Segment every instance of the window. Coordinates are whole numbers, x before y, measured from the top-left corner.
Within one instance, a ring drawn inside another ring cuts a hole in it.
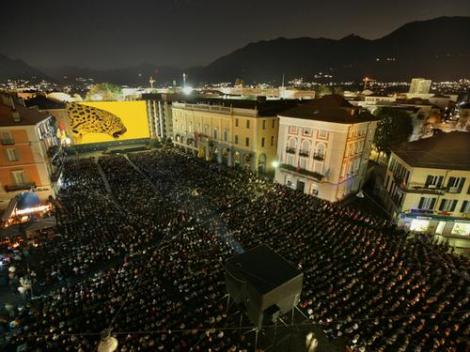
[[[287,164],[292,166],[296,166],[295,164],[295,160],[293,155],[288,155],[287,158]]]
[[[314,172],[319,173],[317,174],[322,174],[323,172],[323,163],[321,162],[314,162]]]
[[[12,175],[15,185],[22,185],[26,183],[25,175],[23,170],[19,170],[15,171],[12,171]]]
[[[289,126],[288,131],[289,134],[297,134],[297,127],[293,126]]]
[[[250,120],[247,120],[246,123],[246,128],[249,129],[250,127]]]
[[[15,150],[17,149],[9,148],[5,151],[7,152],[7,156],[9,161],[17,161],[19,160],[17,151]]]
[[[213,136],[214,134],[214,139],[216,139],[217,141],[218,135],[217,131],[218,133],[217,129],[214,129]]]
[[[455,223],[451,232],[452,235],[469,236],[470,234],[470,225],[469,223],[455,222]]]
[[[360,163],[360,159],[355,159],[353,163],[353,168],[354,172],[358,173],[357,172],[359,168]]]
[[[427,210],[433,210],[436,202],[436,198],[426,197],[421,197],[419,202],[418,209]]]
[[[318,137],[319,138],[323,139],[327,139],[328,137],[328,132],[324,130],[319,130]]]
[[[224,141],[227,142],[228,138],[228,133],[227,129],[224,129]]]
[[[468,214],[470,214],[470,201],[465,200],[462,204],[461,209],[460,208],[461,213]]]
[[[434,176],[428,175],[426,178],[425,187],[428,188],[440,188],[442,185],[443,180],[443,176]]]
[[[425,232],[428,230],[429,224],[429,220],[415,219],[413,219],[410,226],[410,230],[414,232]]]
[[[316,145],[315,149],[314,158],[318,160],[322,160],[324,159],[325,151],[325,145],[322,143],[320,143]]]
[[[364,142],[362,142],[362,141],[358,143],[359,153],[362,153],[363,152]]]
[[[307,170],[307,160],[309,159],[302,157],[300,157],[299,160],[299,166],[300,168],[305,170],[306,168]]]
[[[442,199],[441,204],[440,202],[439,210],[442,211],[449,212],[453,212],[455,209],[457,204],[457,200]]]
[[[234,139],[235,144],[238,144],[238,135],[236,135],[235,134]]]
[[[302,141],[300,153],[301,154],[305,156],[308,156],[310,153],[311,145],[310,141],[306,140]]]
[[[246,137],[245,144],[248,148],[249,147],[249,143],[250,143],[249,137]]]
[[[237,117],[235,120],[235,126],[238,127],[239,127],[239,120]]]
[[[466,178],[464,177],[449,177],[448,183],[447,186],[449,192],[454,193],[460,193],[466,180]]]
[[[266,138],[262,137],[261,142],[261,147],[264,147],[265,145],[265,139]]]
[[[271,143],[270,141],[271,146],[274,146],[274,136],[271,136]],[[470,189],[469,190],[470,192]]]
[[[262,129],[265,130],[266,128],[266,120],[263,120],[262,123]]]
[[[15,143],[11,133],[8,131],[3,131],[1,134],[0,139],[1,137],[1,144],[6,145],[12,145]]]

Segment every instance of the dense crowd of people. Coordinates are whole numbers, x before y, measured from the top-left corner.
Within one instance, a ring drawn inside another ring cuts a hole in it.
[[[50,351],[91,351],[96,349],[102,331],[109,328],[119,341],[118,351],[254,351],[253,333],[239,327],[241,308],[234,305],[227,306],[223,263],[233,255],[263,243],[268,245],[298,267],[304,274],[304,285],[299,308],[333,341],[341,337],[354,351],[462,351],[467,348],[470,331],[470,267],[468,259],[450,253],[448,247],[425,236],[411,236],[383,219],[366,214],[355,208],[336,205],[260,179],[249,172],[210,164],[168,148],[149,152],[67,161],[64,170],[64,186],[56,200],[57,234],[30,249],[27,262],[34,272],[33,287],[39,296],[12,312],[7,350]]]

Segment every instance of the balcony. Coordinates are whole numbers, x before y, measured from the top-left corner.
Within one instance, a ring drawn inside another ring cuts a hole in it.
[[[320,153],[314,153],[313,157],[315,160],[322,161],[324,160],[324,154]]]
[[[449,187],[448,189],[447,187],[447,192],[450,193],[457,194],[461,193],[462,189],[462,187]]]
[[[432,185],[428,185],[417,183],[410,183],[407,185],[402,182],[397,183],[403,192],[412,193],[424,194],[437,195],[443,195],[447,190],[446,188],[442,187],[437,187]]]
[[[290,154],[294,154],[296,153],[296,149],[294,148],[287,147],[286,149],[286,153]]]
[[[14,192],[24,190],[28,190],[32,188],[35,188],[36,186],[34,182],[30,182],[32,183],[26,183],[15,185],[5,185],[4,188],[6,192]]]
[[[15,143],[14,139],[9,139],[9,138],[7,139],[2,139],[0,140],[0,144],[5,145],[14,145]]]
[[[299,153],[300,156],[307,157],[309,156],[309,151],[307,150],[300,150]]]
[[[283,169],[307,176],[313,177],[314,178],[319,181],[321,181],[323,178],[325,176],[319,173],[303,169],[287,164],[282,164],[279,166]]]
[[[46,153],[50,159],[53,159],[59,154],[60,150],[61,150],[59,145],[53,145],[48,148]]]

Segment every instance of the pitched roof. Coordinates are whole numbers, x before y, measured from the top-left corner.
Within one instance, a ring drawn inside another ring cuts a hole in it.
[[[447,133],[441,132],[435,136],[405,143],[396,147],[392,147],[392,151],[408,164],[413,167],[460,170],[470,170],[470,133],[466,132],[453,132]]]
[[[9,105],[7,105],[0,101],[0,127],[37,125],[36,124],[48,118],[49,116],[48,114],[38,111],[40,110],[30,108],[20,105],[15,105],[15,110]],[[15,111],[19,114],[19,121],[15,121],[13,115]]]
[[[285,111],[279,116],[329,122],[345,124],[352,124],[379,120],[378,118],[371,114],[366,110],[361,109],[352,105],[343,97],[339,95],[329,95],[323,97],[295,107]]]
[[[28,107],[32,107],[37,106],[39,110],[60,109],[65,109],[65,103],[56,101],[48,98],[43,95],[38,95],[33,98],[26,100],[25,101],[25,105]]]
[[[257,116],[262,117],[266,117],[275,116],[280,113],[295,106],[309,101],[310,100],[287,99],[266,100],[260,97],[257,99],[227,99],[203,97],[198,96],[190,97],[179,96],[175,101],[193,104],[200,104],[215,105],[234,108],[247,109],[257,109]]]

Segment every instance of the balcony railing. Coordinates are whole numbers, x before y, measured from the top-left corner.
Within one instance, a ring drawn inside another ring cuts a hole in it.
[[[14,145],[15,143],[14,139],[9,139],[9,138],[7,139],[1,139],[0,142],[2,145]]]
[[[316,160],[320,161],[324,160],[324,154],[322,153],[314,153],[313,159],[314,158]]]
[[[287,147],[286,149],[286,153],[293,154],[297,153],[296,152],[296,149],[294,148]]]
[[[299,167],[295,167],[291,165],[287,164],[281,164],[280,167],[286,170],[291,171],[304,175],[312,177],[319,181],[323,179],[324,175],[323,175],[319,173],[303,169]]]
[[[456,194],[461,193],[462,189],[462,187],[449,187],[448,189],[447,187],[447,192]]]
[[[33,182],[29,183],[28,183],[13,185],[5,185],[4,187],[6,192],[13,192],[23,190],[28,190],[36,187],[36,184]]]
[[[400,188],[403,192],[412,193],[424,194],[441,195],[447,192],[448,190],[446,187],[429,185],[418,183],[414,183],[412,182],[406,185],[403,182],[403,180],[399,180],[402,181],[399,183],[397,182]]]
[[[307,150],[300,150],[299,153],[300,156],[308,157],[309,155],[309,151]]]

